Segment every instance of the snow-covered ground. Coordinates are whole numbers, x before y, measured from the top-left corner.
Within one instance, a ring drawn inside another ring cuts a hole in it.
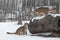
[[[35,36],[25,35],[21,35],[9,34],[11,35],[5,33],[8,32],[15,32],[17,29],[18,28],[23,25],[17,25],[17,22],[0,22],[0,40],[60,40],[60,38],[56,38],[46,37]],[[25,22],[27,21],[23,21],[23,23]]]

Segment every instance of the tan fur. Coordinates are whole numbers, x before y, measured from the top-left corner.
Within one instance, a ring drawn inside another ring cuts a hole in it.
[[[17,32],[13,33],[7,32],[7,34],[14,34],[23,35],[27,34],[27,31],[28,23],[25,23],[24,26],[19,27],[16,31]]]
[[[56,13],[56,8],[50,9],[46,7],[43,7],[39,8],[34,10],[34,11],[36,15],[41,15],[51,13]]]

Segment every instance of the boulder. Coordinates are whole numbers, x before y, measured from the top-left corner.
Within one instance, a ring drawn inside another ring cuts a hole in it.
[[[45,17],[39,20],[40,19],[35,20],[34,18],[33,22],[31,19],[29,24],[28,27],[29,31],[33,34],[40,33],[52,32],[52,36],[54,32],[54,34],[57,33],[57,35],[59,31],[60,33],[60,16],[58,16],[54,17],[50,15],[46,15]]]

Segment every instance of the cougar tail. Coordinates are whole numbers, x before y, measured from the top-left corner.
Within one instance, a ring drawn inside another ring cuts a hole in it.
[[[13,33],[7,32],[7,34],[15,34],[17,33]]]

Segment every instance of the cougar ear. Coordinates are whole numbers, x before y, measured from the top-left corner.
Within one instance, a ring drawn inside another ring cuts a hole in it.
[[[29,21],[32,22],[32,20]]]

